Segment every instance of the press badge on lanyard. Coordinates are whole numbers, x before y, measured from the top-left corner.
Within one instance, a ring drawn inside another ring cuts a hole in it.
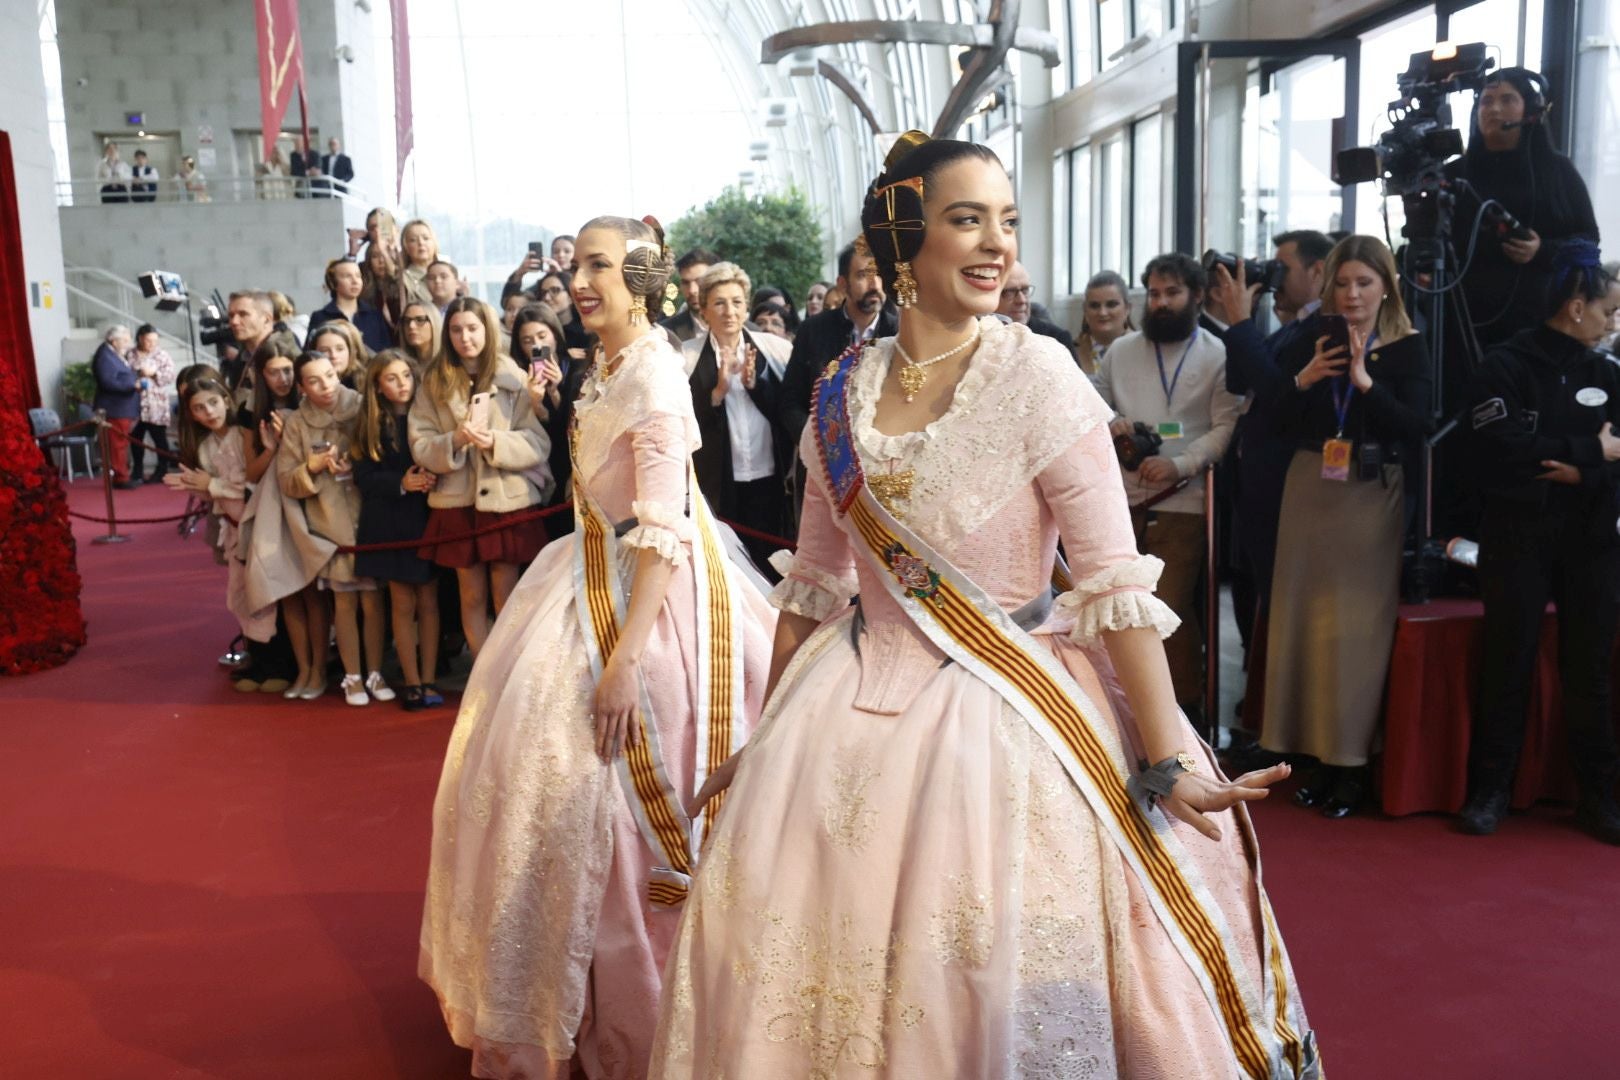
[[[1349,482],[1353,452],[1353,441],[1344,437],[1344,430],[1350,403],[1355,393],[1355,386],[1347,375],[1330,377],[1330,386],[1336,418],[1336,437],[1324,440],[1323,453],[1322,478],[1326,480]],[[1375,331],[1364,347],[1366,352],[1370,352],[1378,337]],[[1344,391],[1341,397],[1341,379]]]
[[[1168,378],[1165,371],[1162,349],[1159,343],[1155,342],[1155,350],[1161,382],[1161,386],[1165,394],[1167,411],[1172,407],[1173,395],[1188,356],[1197,338],[1199,330],[1195,327],[1172,376]],[[1167,420],[1156,424],[1157,434],[1166,439],[1177,439],[1183,437],[1184,432],[1182,422],[1175,420]]]

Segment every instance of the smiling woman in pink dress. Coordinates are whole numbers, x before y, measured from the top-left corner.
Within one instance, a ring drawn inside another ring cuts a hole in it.
[[[708,819],[686,815],[693,790],[742,743],[761,705],[774,620],[757,573],[747,580],[732,565],[690,470],[698,433],[681,355],[647,319],[648,303],[659,304],[672,264],[656,223],[599,217],[579,233],[572,299],[603,350],[579,393],[573,439],[576,528],[571,542],[547,545],[515,588],[477,658],[451,738],[434,809],[432,850],[418,970],[437,992],[453,1039],[473,1050],[474,1076],[566,1079],[575,1058],[591,1080],[644,1077],[656,1015],[661,971]]]
[[[898,145],[864,205],[864,235],[903,311],[898,336],[845,354],[822,374],[801,451],[810,471],[798,549],[771,599],[780,610],[769,704],[751,744],[704,785],[727,792],[671,951],[652,1069],[653,1077],[953,1077],[1316,1078],[1318,1056],[1260,880],[1255,841],[1244,805],[1288,772],[1284,766],[1227,782],[1176,707],[1162,644],[1177,620],[1151,593],[1162,564],[1137,554],[1104,406],[1061,345],[990,317],[1016,253],[1016,212],[1007,172],[986,148],[910,134]],[[1051,600],[1058,537],[1062,537],[1075,584]]]

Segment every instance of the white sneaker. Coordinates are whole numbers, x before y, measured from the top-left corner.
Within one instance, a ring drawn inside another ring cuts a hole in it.
[[[374,699],[384,702],[394,700],[396,695],[386,684],[380,672],[372,671],[365,680],[365,688]]]
[[[347,703],[352,706],[364,706],[371,703],[359,674],[351,674],[344,677],[340,685],[341,690]]]

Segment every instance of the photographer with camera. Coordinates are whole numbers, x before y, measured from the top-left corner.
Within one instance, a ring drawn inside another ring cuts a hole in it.
[[[1620,764],[1611,709],[1610,668],[1620,606],[1620,435],[1620,368],[1595,349],[1620,305],[1620,284],[1601,269],[1596,245],[1578,240],[1563,247],[1549,270],[1554,287],[1545,302],[1545,321],[1491,350],[1468,389],[1470,445],[1484,492],[1478,572],[1485,617],[1481,683],[1469,757],[1469,798],[1460,815],[1460,830],[1478,835],[1492,834],[1506,814],[1524,735],[1530,691],[1547,600],[1557,605],[1560,674],[1572,765],[1580,786],[1576,823],[1607,843],[1620,844],[1620,807],[1614,795]]]
[[[1120,457],[1140,551],[1164,560],[1157,593],[1182,620],[1181,629],[1164,643],[1178,702],[1191,718],[1199,716],[1203,689],[1203,637],[1197,619],[1196,601],[1205,559],[1204,471],[1224,454],[1237,418],[1239,402],[1224,386],[1225,352],[1220,340],[1198,328],[1198,316],[1208,280],[1200,263],[1185,254],[1174,253],[1154,257],[1141,276],[1148,294],[1142,330],[1117,339],[1104,354],[1094,381],[1102,398],[1117,414],[1110,425]]]
[[[1267,286],[1266,280],[1251,284],[1244,260],[1213,259],[1206,311],[1225,325],[1226,388],[1245,401],[1233,438],[1227,493],[1231,496],[1237,543],[1232,578],[1234,607],[1247,649],[1254,628],[1267,617],[1284,482],[1294,453],[1295,441],[1282,431],[1277,413],[1278,403],[1294,389],[1291,375],[1283,370],[1278,361],[1305,330],[1309,317],[1320,306],[1325,262],[1334,245],[1326,235],[1310,230],[1295,230],[1274,237],[1281,276],[1273,268],[1273,309],[1285,324],[1265,338],[1253,314],[1254,303]],[[1258,685],[1251,700],[1261,700]],[[1248,670],[1258,677],[1258,666]]]
[[[1599,233],[1587,187],[1571,161],[1554,149],[1545,121],[1551,107],[1544,78],[1523,67],[1508,67],[1488,75],[1476,100],[1469,142],[1464,157],[1446,166],[1446,178],[1466,180],[1471,188],[1459,190],[1453,215],[1459,257],[1466,258],[1467,230],[1473,226],[1484,200],[1496,200],[1507,213],[1485,213],[1462,286],[1480,346],[1485,349],[1543,321],[1542,303],[1550,288],[1554,259],[1561,245],[1578,237],[1598,243]]]
[[[1370,791],[1369,761],[1376,735],[1397,615],[1406,512],[1404,464],[1419,464],[1419,442],[1427,434],[1433,379],[1427,348],[1402,304],[1393,254],[1378,238],[1353,234],[1335,246],[1326,261],[1321,308],[1301,321],[1279,355],[1279,366],[1293,381],[1276,404],[1277,421],[1296,446],[1286,475],[1271,583],[1262,744],[1270,752],[1309,755],[1319,762],[1294,796],[1300,805],[1320,807],[1324,817],[1341,818],[1357,811]]]

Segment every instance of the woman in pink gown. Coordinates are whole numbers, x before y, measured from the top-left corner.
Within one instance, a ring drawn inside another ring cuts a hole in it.
[[[1286,766],[1227,782],[1176,707],[1161,643],[1177,620],[1151,592],[1163,564],[1137,554],[1104,404],[1058,343],[989,317],[1016,252],[1016,213],[1006,172],[987,149],[911,134],[895,149],[862,214],[866,239],[903,308],[899,336],[847,354],[822,375],[801,451],[809,472],[798,551],[771,599],[780,611],[770,701],[749,747],[705,785],[727,793],[669,959],[651,1075],[662,1078],[1030,1077],[1317,1078],[1320,1063],[1260,881],[1255,841],[1242,802],[1261,797]],[[1061,536],[1075,584],[1051,602],[1054,561]]]
[[[647,303],[660,304],[671,263],[657,224],[605,217],[579,233],[573,301],[604,347],[574,409],[576,536],[545,548],[518,584],[475,663],[451,739],[434,809],[431,863],[421,937],[420,975],[436,989],[453,1039],[474,1050],[473,1073],[480,1077],[568,1078],[574,1058],[592,1080],[644,1077],[664,962],[706,819],[689,821],[684,808],[696,786],[740,744],[759,712],[775,618],[756,572],[750,579],[723,555],[689,464],[698,435],[680,354],[646,318]]]

